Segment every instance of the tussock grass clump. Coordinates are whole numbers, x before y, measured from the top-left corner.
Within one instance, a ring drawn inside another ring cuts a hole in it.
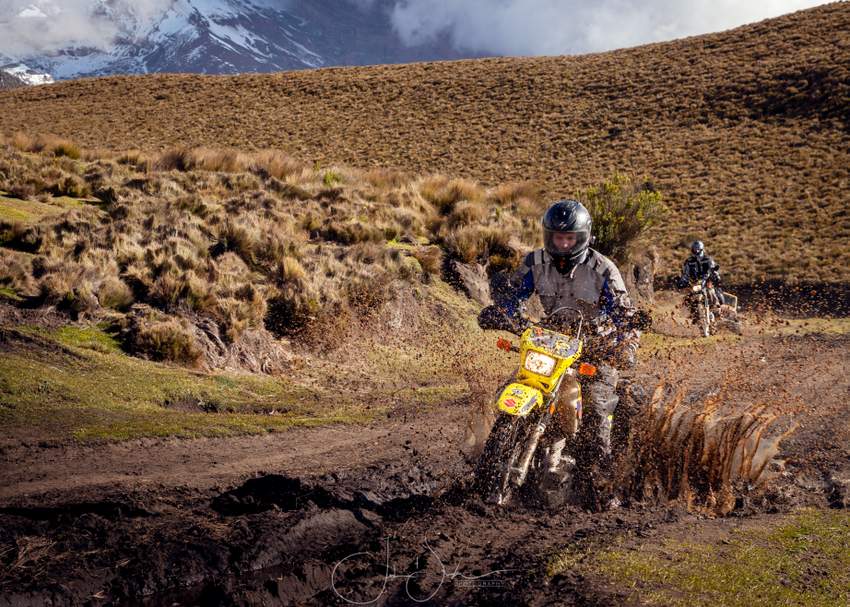
[[[441,248],[437,246],[423,246],[414,248],[412,253],[413,257],[418,261],[421,267],[427,274],[434,275],[439,275],[441,271],[443,260],[443,252]]]
[[[118,155],[115,160],[120,164],[129,166],[130,167],[137,171],[145,173],[151,171],[155,162],[150,156],[139,150],[129,150]]]
[[[128,330],[130,344],[133,352],[155,361],[167,361],[195,365],[201,360],[203,353],[191,329],[186,321],[173,318],[163,318],[156,315],[142,315],[134,318]]]
[[[73,145],[63,140],[45,145],[41,139],[35,138],[29,144],[18,142],[25,148],[23,152],[14,145],[5,148],[5,152],[0,160],[0,190],[6,191],[10,196],[24,200],[44,199],[49,196],[60,197],[84,198],[91,195],[90,185],[82,178],[82,163],[75,160],[80,155],[55,153],[57,146]],[[28,150],[38,150],[41,154],[35,155]]]
[[[487,196],[488,202],[503,207],[512,207],[516,208],[521,203],[543,203],[544,188],[538,183],[530,181],[521,181],[519,182],[509,182],[495,187]]]
[[[640,182],[624,175],[616,175],[611,179],[582,191],[577,196],[587,207],[593,219],[593,235],[595,239],[594,247],[602,253],[622,262],[628,257],[630,250],[647,230],[658,223],[664,216],[665,208],[661,200],[661,195],[649,181]]]
[[[419,192],[424,199],[433,205],[440,214],[447,215],[452,212],[456,204],[462,201],[473,202],[479,202],[484,196],[484,189],[474,181],[463,179],[453,179],[440,175],[435,175],[422,180],[419,186]]]
[[[33,256],[30,262],[0,264],[0,284],[41,304],[65,310],[74,317],[125,316],[127,348],[145,357],[182,363],[215,365],[227,358],[222,353],[263,331],[319,347],[332,347],[334,335],[343,334],[385,305],[397,281],[428,281],[442,273],[446,259],[487,264],[496,269],[512,269],[539,237],[538,216],[532,222],[521,209],[539,202],[536,185],[510,184],[489,192],[473,181],[438,176],[414,179],[393,171],[310,167],[274,150],[251,153],[209,148],[173,148],[153,158],[134,150],[88,161],[77,161],[47,153],[23,153],[11,146],[0,147],[0,170],[5,176],[2,187],[26,187],[30,179],[49,213],[22,214],[22,220],[0,224],[1,245]],[[97,200],[79,199],[70,207],[57,207],[53,196],[85,193],[94,190]]]
[[[15,299],[21,299],[21,295],[33,295],[37,289],[37,282],[32,276],[32,268],[31,263],[27,256],[10,251],[4,251],[0,258],[0,287],[8,293],[13,294]]]
[[[342,175],[337,171],[330,169],[323,173],[322,181],[323,185],[330,188],[342,182]]]
[[[395,170],[383,168],[375,168],[367,171],[363,173],[362,177],[365,182],[380,191],[389,191],[400,188],[412,181],[406,173]]]
[[[47,153],[57,157],[65,157],[76,160],[81,158],[82,154],[80,147],[73,142],[69,140],[51,135],[40,135],[32,137],[24,133],[18,132],[13,137],[11,141],[12,146],[23,152],[38,153]]]
[[[306,167],[306,165],[278,150],[263,150],[253,154],[253,170],[262,176],[267,177],[272,177],[279,180],[283,180],[300,175]]]
[[[0,220],[0,246],[27,253],[34,253],[41,247],[42,239],[40,231],[20,222],[8,222]]]
[[[97,292],[97,298],[100,306],[120,311],[124,311],[128,310],[134,301],[133,293],[129,286],[119,278],[114,276],[106,278],[100,286]]]
[[[446,237],[444,244],[449,254],[457,257],[466,263],[479,262],[490,263],[498,269],[508,269],[518,265],[520,258],[520,251],[511,245],[509,231],[498,227],[473,225],[464,227],[452,232]]]

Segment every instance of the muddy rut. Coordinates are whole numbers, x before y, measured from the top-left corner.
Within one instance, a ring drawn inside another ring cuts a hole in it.
[[[364,428],[319,428],[254,439],[137,442],[97,448],[33,448],[4,444],[0,492],[0,605],[131,604],[139,605],[432,604],[612,604],[619,596],[568,571],[549,579],[545,568],[550,557],[570,544],[603,543],[622,535],[650,536],[666,525],[698,515],[746,515],[786,510],[800,504],[846,506],[850,464],[848,410],[848,336],[748,337],[741,341],[665,350],[644,359],[632,377],[632,432],[623,440],[610,491],[619,495],[621,507],[604,509],[569,507],[557,512],[521,507],[497,508],[484,504],[467,489],[471,468],[461,451],[469,408],[459,402],[415,412],[399,408],[386,420]]]

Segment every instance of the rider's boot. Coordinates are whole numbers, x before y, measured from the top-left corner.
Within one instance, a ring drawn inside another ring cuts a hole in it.
[[[571,481],[576,464],[575,459],[563,453],[566,443],[566,437],[554,442],[550,447],[547,459],[547,468],[543,473],[540,484],[540,494],[545,506],[551,509],[559,508],[565,504],[570,487],[568,486]]]

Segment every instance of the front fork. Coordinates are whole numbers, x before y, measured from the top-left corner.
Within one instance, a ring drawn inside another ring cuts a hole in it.
[[[540,442],[553,418],[561,389],[567,374],[565,373],[558,380],[557,384],[549,395],[544,412],[532,430],[524,450],[517,461],[516,465],[511,465],[509,469],[509,482],[516,487],[522,486],[526,480],[530,466]]]
[[[538,447],[540,440],[552,419],[553,414],[550,406],[544,413],[533,428],[525,449],[522,453],[516,465],[510,467],[510,475],[509,482],[515,487],[519,487],[523,485],[527,477],[531,462]]]

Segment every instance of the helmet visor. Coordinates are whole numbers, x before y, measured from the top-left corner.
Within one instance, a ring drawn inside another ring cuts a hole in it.
[[[544,229],[544,244],[546,249],[551,255],[558,256],[566,256],[581,252],[587,247],[590,239],[590,235],[588,231],[559,231]]]

